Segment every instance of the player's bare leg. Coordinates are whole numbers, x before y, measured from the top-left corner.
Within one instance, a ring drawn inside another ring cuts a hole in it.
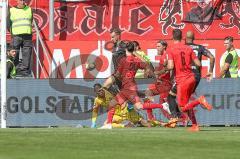
[[[187,130],[194,132],[201,130],[200,129],[197,123],[197,121],[195,115],[194,109],[192,109],[187,112],[189,117],[192,122],[192,126]]]
[[[148,89],[148,90],[145,91],[146,97],[144,100],[144,103],[148,103],[147,102],[149,103],[154,101],[153,95],[152,91]],[[146,110],[147,112],[147,116],[148,120],[154,120],[154,115],[153,117],[152,109],[148,109]]]

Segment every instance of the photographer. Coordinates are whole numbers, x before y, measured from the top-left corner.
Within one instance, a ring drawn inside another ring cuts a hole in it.
[[[6,66],[7,64],[6,69],[6,75],[8,79],[11,79],[16,78],[16,68],[14,64],[14,60],[16,56],[16,51],[12,46],[8,46],[7,51],[7,53]]]

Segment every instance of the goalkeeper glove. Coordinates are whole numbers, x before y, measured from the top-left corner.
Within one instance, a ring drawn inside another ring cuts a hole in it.
[[[128,102],[128,107],[127,108],[129,112],[134,109],[134,105],[130,102]]]

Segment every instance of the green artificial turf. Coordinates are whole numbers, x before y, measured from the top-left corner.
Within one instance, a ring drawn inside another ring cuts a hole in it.
[[[94,158],[99,159],[104,159],[108,158],[119,159],[131,158],[132,159],[161,159],[165,158],[170,159],[193,159],[197,158],[202,159],[225,159],[240,158],[240,128],[236,127],[203,127],[200,132],[194,133],[189,132],[184,128],[166,129],[168,128],[145,128],[102,130],[83,128],[36,128],[0,129],[0,159],[81,159],[85,158],[90,159]]]

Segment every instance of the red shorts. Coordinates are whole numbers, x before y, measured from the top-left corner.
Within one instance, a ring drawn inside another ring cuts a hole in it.
[[[153,95],[160,95],[160,98],[167,98],[167,97],[172,86],[171,82],[169,81],[162,81],[160,82],[156,82],[155,84],[151,84],[149,85],[149,89],[152,91]]]
[[[191,77],[186,79],[184,82],[180,83],[177,84],[177,95],[178,105],[181,107],[183,107],[188,103],[191,96],[194,91],[195,86],[196,82],[195,77],[193,76]]]
[[[137,91],[133,90],[123,89],[115,96],[115,100],[119,103],[117,104],[121,104],[119,105],[123,104],[125,101],[129,101],[133,104],[138,103],[136,102],[140,102],[140,99],[138,95],[137,96]]]

